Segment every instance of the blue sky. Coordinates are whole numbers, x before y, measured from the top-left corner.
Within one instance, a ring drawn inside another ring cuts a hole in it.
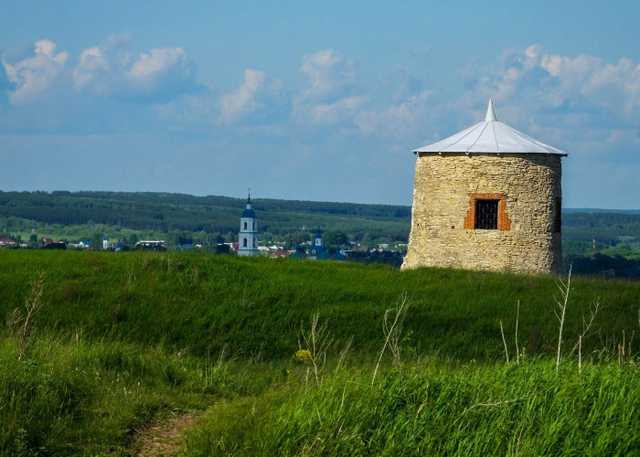
[[[163,191],[243,196],[249,186],[258,197],[410,204],[414,164],[411,149],[444,137],[480,119],[490,96],[495,99],[498,118],[536,138],[570,152],[563,171],[566,207],[640,208],[640,187],[636,185],[640,168],[640,47],[636,29],[640,3],[620,1],[609,7],[599,2],[337,2],[270,2],[66,1],[63,6],[48,2],[3,2],[0,18],[0,188],[6,190],[88,190]]]

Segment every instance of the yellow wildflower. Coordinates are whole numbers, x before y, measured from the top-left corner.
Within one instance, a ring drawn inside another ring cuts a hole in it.
[[[296,360],[306,363],[311,363],[312,359],[312,357],[311,352],[307,349],[300,349],[295,352],[295,356]]]

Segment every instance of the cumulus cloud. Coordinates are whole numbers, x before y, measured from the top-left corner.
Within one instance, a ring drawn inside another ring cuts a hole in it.
[[[266,78],[265,74],[260,71],[252,69],[246,69],[244,72],[244,81],[237,89],[230,93],[223,95],[221,99],[221,115],[223,120],[227,122],[233,121],[249,113],[255,112],[258,108],[258,95],[263,88]]]
[[[0,106],[5,105],[9,100],[9,93],[15,89],[15,85],[9,80],[5,66],[3,62],[2,56],[0,54]]]
[[[318,51],[304,56],[300,70],[308,78],[309,85],[304,94],[305,98],[328,101],[333,101],[344,96],[352,91],[355,87],[355,70],[353,62],[332,50],[328,49]]]
[[[363,95],[356,82],[355,66],[353,62],[333,50],[327,49],[314,52],[303,57],[300,70],[306,80],[306,86],[296,98],[294,104],[294,113],[299,122],[323,125],[336,124],[340,123],[352,128],[356,114],[367,102],[367,97]]]
[[[221,96],[219,119],[222,124],[242,123],[259,124],[257,123],[270,124],[283,120],[288,117],[290,109],[290,103],[288,95],[284,90],[281,81],[271,78],[261,71],[249,68],[244,71],[243,81],[236,89]]]
[[[614,62],[607,62],[599,57],[584,54],[572,56],[548,52],[542,46],[535,44],[522,50],[507,52],[496,67],[483,70],[484,78],[469,80],[469,91],[457,101],[458,108],[464,110],[475,110],[479,116],[489,97],[494,97],[498,106],[498,115],[543,140],[569,150],[601,150],[614,139],[632,138],[637,131],[640,112],[640,65],[627,57]]]
[[[200,87],[195,78],[194,64],[188,58],[183,48],[157,48],[145,53],[140,54],[128,70],[127,74],[130,85],[131,93],[141,95],[145,97],[170,97],[195,91]]]
[[[312,105],[308,108],[308,114],[313,123],[320,124],[324,124],[349,123],[353,121],[355,117],[367,100],[364,96],[352,95],[354,96],[346,96],[331,103],[320,103]]]
[[[355,122],[363,134],[368,135],[379,135],[397,137],[403,137],[412,136],[419,131],[425,129],[429,103],[432,96],[432,91],[427,90],[423,90],[408,96],[404,99],[396,103],[378,110],[368,110],[360,112],[357,116]]]
[[[109,92],[109,78],[111,66],[105,52],[98,46],[85,49],[81,52],[79,62],[73,71],[73,78],[74,84],[77,89],[91,91],[97,94],[105,94]]]
[[[2,62],[7,79],[12,85],[9,95],[10,102],[15,105],[22,105],[31,102],[55,84],[62,74],[69,56],[67,52],[56,52],[56,43],[46,38],[35,42],[32,56],[26,58],[13,63]]]
[[[588,55],[566,56],[546,52],[540,45],[531,45],[523,51],[508,54],[504,60],[503,64],[493,76],[480,80],[474,88],[487,95],[491,94],[499,101],[516,101],[535,109],[558,110],[566,112],[589,114],[608,113],[627,120],[640,114],[640,65],[625,57],[614,63],[608,63],[597,57]]]
[[[196,92],[202,88],[196,79],[195,67],[184,49],[179,47],[167,48],[155,48],[133,57],[125,46],[127,39],[110,39],[101,45],[88,48],[81,52],[79,61],[73,72],[73,82],[77,90],[96,95],[113,95],[120,98],[139,101],[166,102],[181,95]]]

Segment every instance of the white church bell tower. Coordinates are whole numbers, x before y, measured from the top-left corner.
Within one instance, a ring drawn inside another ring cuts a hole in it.
[[[240,228],[238,242],[239,242],[238,253],[239,256],[255,256],[259,254],[258,247],[258,230],[256,216],[251,204],[251,196],[249,191],[247,202],[240,220]]]

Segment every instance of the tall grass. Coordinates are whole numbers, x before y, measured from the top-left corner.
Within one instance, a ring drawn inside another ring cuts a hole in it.
[[[553,317],[555,278],[436,269],[402,272],[386,267],[327,262],[274,261],[194,254],[42,252],[0,252],[0,318],[11,321],[0,334],[0,456],[43,455],[131,455],[132,436],[153,418],[170,411],[213,406],[201,424],[189,434],[186,455],[631,455],[638,450],[640,376],[637,367],[638,302],[640,283],[573,279],[562,300],[562,331]],[[517,364],[496,362],[515,345]],[[34,271],[46,272],[46,283],[38,282]],[[295,352],[306,365],[294,360]]]
[[[555,278],[439,269],[430,269],[402,272],[383,266],[368,266],[344,263],[240,258],[194,254],[46,252],[0,251],[0,284],[8,286],[0,288],[0,319],[24,304],[36,269],[47,272],[47,283],[43,298],[47,304],[36,318],[40,331],[72,336],[79,332],[87,339],[98,340],[103,338],[152,346],[161,345],[171,351],[180,351],[199,356],[219,353],[224,347],[229,354],[246,358],[278,359],[287,358],[298,348],[299,322],[309,322],[316,311],[328,325],[337,344],[344,344],[352,338],[354,351],[375,356],[383,342],[380,326],[385,312],[405,290],[411,303],[411,317],[404,322],[405,335],[404,348],[410,353],[437,353],[458,359],[495,360],[503,351],[499,327],[500,319],[504,322],[506,335],[514,334],[514,303],[520,301],[519,331],[528,354],[556,354],[558,327],[553,317]],[[599,330],[583,338],[584,353],[606,345],[615,347],[625,333],[629,336],[636,330],[640,291],[640,282],[603,281],[574,277],[563,336],[569,348],[573,346],[581,331],[581,316],[595,297],[600,297],[602,307],[593,326]]]
[[[246,456],[366,456],[377,455],[400,456],[558,456],[563,455],[622,456],[637,455],[640,450],[640,416],[637,403],[640,393],[640,376],[636,367],[619,368],[616,364],[588,365],[580,374],[573,364],[562,364],[558,377],[554,361],[527,362],[520,365],[478,366],[473,364],[456,367],[429,364],[383,372],[377,384],[370,384],[370,373],[349,371],[324,382],[319,388],[291,388],[265,398],[226,403],[213,407],[200,425],[189,433],[185,456],[223,455]]]
[[[258,393],[270,386],[283,375],[271,367],[190,358],[156,349],[109,341],[100,342],[66,341],[39,338],[33,341],[28,357],[19,358],[19,348],[15,338],[0,340],[0,456],[129,455],[131,440],[136,431],[158,415],[173,410],[201,409],[220,398],[231,398]]]

